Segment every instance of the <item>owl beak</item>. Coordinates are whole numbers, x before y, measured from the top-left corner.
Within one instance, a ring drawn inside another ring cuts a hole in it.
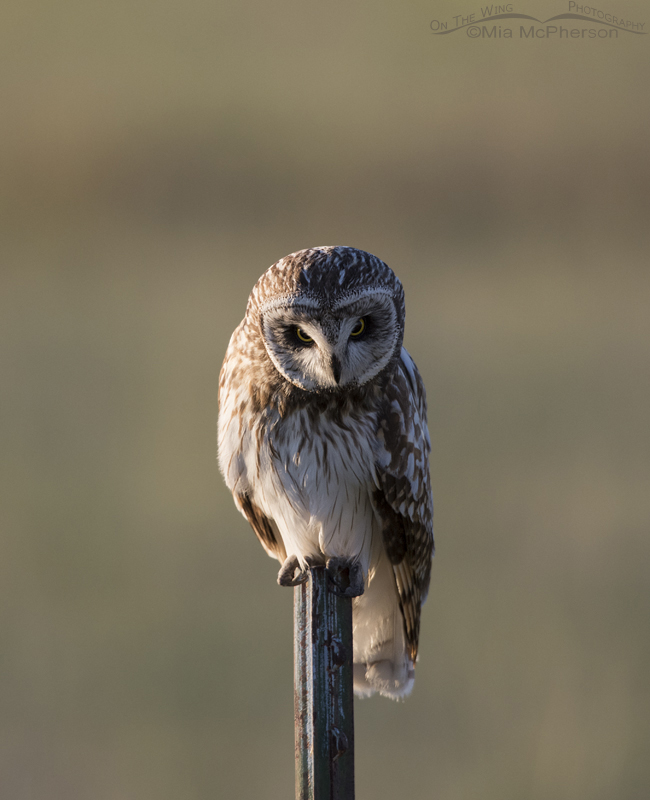
[[[341,362],[337,356],[333,354],[331,358],[331,368],[334,379],[337,385],[339,384],[341,376],[342,368]]]

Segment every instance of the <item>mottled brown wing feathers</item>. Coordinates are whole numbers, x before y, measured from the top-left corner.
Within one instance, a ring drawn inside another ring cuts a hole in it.
[[[251,500],[247,494],[235,495],[235,501],[238,507],[246,517],[268,554],[279,559],[282,563],[286,558],[286,553],[284,545],[273,523]]]
[[[429,586],[433,545],[433,511],[428,462],[430,446],[426,417],[426,400],[424,387],[416,367],[406,352],[402,351],[402,358],[398,364],[393,381],[388,385],[379,421],[379,437],[382,445],[379,450],[377,468],[379,487],[374,496],[375,505],[381,519],[384,544],[395,575],[409,653],[414,662],[417,655],[421,605],[426,597]]]
[[[402,515],[395,511],[392,505],[387,501],[385,487],[390,477],[383,473],[382,478],[382,489],[374,490],[374,500],[375,506],[380,513],[382,525],[382,535],[386,551],[391,564],[395,565],[402,562],[407,552],[407,544],[406,521]]]

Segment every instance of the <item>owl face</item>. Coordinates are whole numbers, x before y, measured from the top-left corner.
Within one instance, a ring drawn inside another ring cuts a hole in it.
[[[401,348],[402,328],[393,292],[388,286],[366,288],[337,297],[325,297],[307,292],[277,298],[266,303],[261,307],[261,330],[267,352],[276,369],[291,383],[306,391],[319,392],[339,391],[362,385],[370,381],[382,371]]]

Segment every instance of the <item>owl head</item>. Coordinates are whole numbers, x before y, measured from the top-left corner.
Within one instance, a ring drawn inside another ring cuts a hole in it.
[[[249,303],[248,314],[257,321],[266,352],[278,372],[293,385],[310,392],[341,392],[367,384],[394,362],[401,352],[405,316],[403,288],[398,278],[384,262],[369,253],[349,247],[318,247],[297,252],[283,258],[267,270],[254,287]]]

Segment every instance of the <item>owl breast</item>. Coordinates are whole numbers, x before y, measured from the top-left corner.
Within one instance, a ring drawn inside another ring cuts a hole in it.
[[[376,425],[374,415],[346,417],[334,420],[325,415],[316,415],[303,408],[283,418],[267,419],[255,425],[243,446],[242,454],[249,487],[249,493],[262,512],[276,523],[288,555],[295,554],[304,566],[308,557],[317,558],[342,557],[358,559],[365,573],[369,566],[374,532],[378,529],[371,498],[376,482],[374,445]]]

